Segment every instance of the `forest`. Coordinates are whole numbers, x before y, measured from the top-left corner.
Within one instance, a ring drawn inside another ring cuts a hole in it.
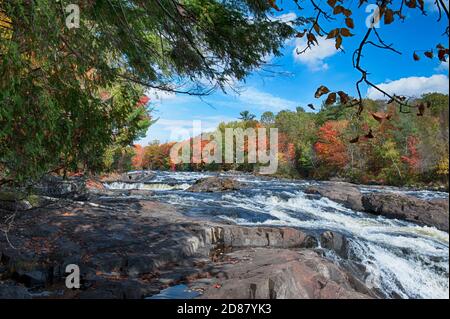
[[[423,105],[424,109],[418,107],[418,111],[400,115],[396,107],[383,101],[365,100],[364,104],[368,112],[356,120],[351,109],[340,103],[328,106],[324,104],[319,112],[312,112],[298,106],[296,110],[283,110],[276,114],[269,112],[263,113],[259,120],[247,111],[241,112],[241,117],[234,122],[222,123],[216,129],[222,132],[227,128],[279,128],[279,164],[276,176],[295,178],[327,179],[338,178],[365,184],[370,183],[396,185],[432,184],[448,186],[449,146],[448,142],[449,132],[448,95],[429,93],[414,101],[418,106]],[[217,163],[185,164],[172,164],[170,158],[170,149],[176,142],[162,143],[155,141],[146,146],[138,145],[112,150],[104,160],[108,171],[122,171],[146,169],[160,170],[205,171],[234,170],[248,172],[255,172],[258,164],[221,164]]]

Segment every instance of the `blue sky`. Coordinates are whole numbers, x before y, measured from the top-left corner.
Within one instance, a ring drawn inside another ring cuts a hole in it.
[[[356,95],[355,84],[359,77],[359,72],[353,69],[351,59],[353,51],[366,31],[365,21],[368,15],[364,7],[357,9],[357,0],[352,7],[355,24],[354,36],[344,39],[343,45],[345,52],[337,52],[332,41],[319,38],[319,45],[302,55],[295,54],[295,47],[304,48],[304,39],[295,39],[285,43],[282,57],[268,57],[266,69],[278,72],[274,73],[257,70],[248,77],[245,83],[238,83],[240,95],[230,90],[227,95],[219,91],[201,100],[197,97],[153,91],[148,92],[152,100],[150,106],[154,108],[153,116],[160,118],[147,132],[147,136],[137,143],[145,145],[156,139],[161,142],[184,139],[194,120],[200,120],[204,131],[213,129],[222,121],[236,120],[242,110],[248,110],[259,117],[264,111],[277,112],[284,109],[294,110],[297,106],[307,107],[308,102],[320,107],[321,101],[314,99],[314,91],[321,85],[325,85],[332,90],[342,90],[352,95]],[[416,10],[405,10],[407,17],[404,23],[397,21],[389,25],[382,24],[378,30],[386,43],[393,43],[395,48],[402,52],[402,56],[372,47],[367,47],[361,64],[371,72],[369,76],[371,81],[382,86],[385,90],[409,96],[416,96],[428,92],[439,92],[448,93],[448,63],[441,63],[436,59],[428,59],[420,52],[421,60],[416,62],[412,58],[414,50],[428,50],[434,48],[439,42],[448,47],[448,37],[441,35],[445,29],[445,17],[441,23],[437,23],[437,11],[433,9],[433,0],[426,0],[429,15],[423,16]],[[274,14],[282,19],[291,19],[297,15],[304,14],[292,7],[284,6],[282,1],[276,1],[284,11]],[[364,87],[363,93],[370,98],[383,98],[377,93]],[[341,14],[334,23],[334,27],[345,27]]]

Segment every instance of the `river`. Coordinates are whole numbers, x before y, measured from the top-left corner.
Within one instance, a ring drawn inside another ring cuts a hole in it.
[[[352,264],[362,265],[360,275],[368,287],[375,287],[387,298],[449,298],[449,234],[432,227],[420,226],[408,222],[376,216],[348,209],[339,204],[328,199],[306,194],[304,188],[321,182],[313,181],[297,181],[269,178],[263,178],[242,174],[231,176],[247,185],[239,191],[216,193],[194,193],[184,191],[199,178],[218,174],[208,173],[170,172],[154,172],[156,176],[146,183],[111,183],[105,185],[110,189],[133,189],[150,190],[148,198],[175,205],[187,215],[214,220],[221,220],[248,226],[286,226],[298,228],[316,236],[326,230],[332,230],[344,234],[349,240],[349,258]],[[362,192],[399,192],[425,199],[438,198],[448,198],[448,193],[425,191],[415,191],[391,187],[378,187],[360,186]],[[343,260],[331,251],[325,255],[336,263],[349,265],[349,261]]]

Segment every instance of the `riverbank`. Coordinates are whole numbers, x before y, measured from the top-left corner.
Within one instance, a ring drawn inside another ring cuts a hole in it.
[[[377,296],[354,276],[325,258],[314,238],[298,230],[290,228],[246,227],[222,223],[213,223],[184,216],[173,206],[156,202],[127,199],[111,201],[101,199],[97,191],[97,200],[86,202],[60,201],[47,208],[18,214],[6,241],[3,235],[0,240],[1,263],[0,272],[0,298],[146,298],[156,294],[167,287],[184,283],[199,293],[202,298],[366,298]],[[64,287],[65,267],[70,264],[79,265],[81,272],[81,290],[72,290]],[[257,282],[248,270],[260,266]]]
[[[222,297],[235,298],[445,298],[448,292],[448,233],[419,223],[386,218],[390,216],[368,214],[339,202],[337,194],[345,195],[344,186],[335,183],[291,181],[245,175],[222,176],[218,179],[210,174],[156,172],[144,175],[135,173],[100,181],[88,181],[83,188],[66,182],[55,188],[41,188],[61,198],[45,197],[45,208],[33,207],[16,214],[7,238],[0,237],[2,297],[19,296],[37,298],[157,298],[164,296],[210,298]],[[444,193],[421,191],[415,192],[359,186],[357,194],[374,194],[408,196],[426,203],[441,199],[449,201]],[[81,290],[67,290],[64,285],[65,266],[70,263],[80,265],[82,275]],[[327,187],[331,194],[327,197],[310,189]]]

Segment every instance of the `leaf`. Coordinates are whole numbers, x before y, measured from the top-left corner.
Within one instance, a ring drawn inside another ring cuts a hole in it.
[[[275,0],[268,0],[269,5],[274,9],[277,11],[281,11],[283,10],[279,8],[276,3]]]
[[[346,28],[341,28],[340,30],[340,34],[345,37],[349,37],[354,35],[350,32],[350,30]]]
[[[419,55],[415,52],[414,51],[413,56],[414,61],[419,61],[420,59]]]
[[[424,55],[429,58],[432,59],[433,57],[433,52],[431,51],[428,51],[424,52]]]
[[[320,34],[320,26],[316,23],[314,23],[313,27],[315,31],[319,34]]]
[[[339,33],[339,29],[338,28],[331,30],[328,34],[327,39],[335,38]]]
[[[346,9],[345,8],[339,5],[335,7],[333,11],[333,14],[338,15],[336,14],[342,13],[344,13],[342,12]]]
[[[335,45],[336,49],[339,49],[341,47],[342,43],[342,38],[341,36],[337,36],[336,38],[336,42]]]
[[[306,34],[307,30],[306,29],[302,32],[298,32],[296,35],[297,38],[301,38]]]
[[[319,87],[316,91],[314,96],[316,97],[314,98],[319,98],[323,95],[328,93],[331,91],[325,86],[323,85]]]
[[[372,112],[371,114],[374,119],[378,122],[380,123],[384,121],[386,119],[388,119],[388,115],[386,113],[382,112]]]
[[[352,29],[354,28],[354,22],[352,18],[347,17],[345,20],[345,22],[347,26],[348,27]]]
[[[328,0],[327,2],[329,6],[333,7],[334,8],[336,4],[337,0]]]
[[[318,42],[315,36],[313,35],[315,34],[309,33],[307,35],[308,43],[313,45],[318,44]]]
[[[359,141],[359,136],[358,136],[354,138],[349,141],[349,143],[353,143],[351,144],[356,143]]]
[[[384,15],[384,23],[388,25],[389,24],[391,24],[394,20],[394,13],[391,9],[387,9]]]
[[[410,8],[416,8],[416,0],[409,0],[411,1],[406,1],[406,5]]]
[[[340,99],[340,102],[343,104],[347,104],[349,101],[349,97],[347,93],[346,95],[346,93],[342,91],[338,91],[337,93]]]
[[[335,103],[336,101],[336,94],[337,93],[333,92],[329,94],[325,102],[326,105],[331,105]]]
[[[439,50],[438,51],[438,59],[442,62],[446,62],[446,56],[450,55],[449,54],[449,49],[441,49]]]
[[[364,137],[368,139],[370,139],[374,138],[374,136],[372,132],[372,129],[369,129],[369,131]]]
[[[343,13],[346,17],[350,17],[352,15],[352,11],[348,9],[344,9],[343,12]]]

